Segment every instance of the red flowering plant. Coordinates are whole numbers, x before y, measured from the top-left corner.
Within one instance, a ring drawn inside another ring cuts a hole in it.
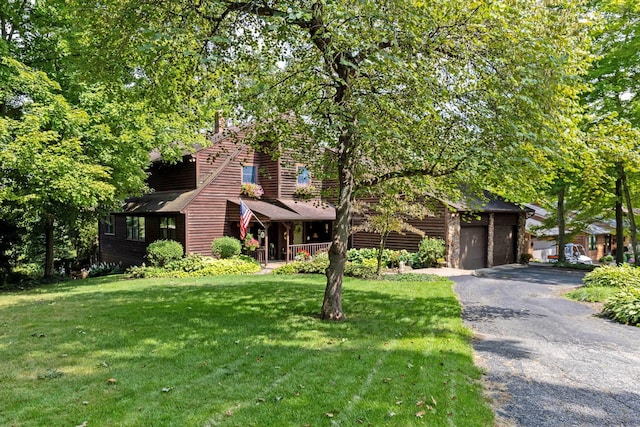
[[[302,249],[298,251],[295,257],[295,260],[298,261],[302,261],[307,260],[311,258],[311,256],[310,252],[304,249]]]
[[[261,246],[258,240],[250,233],[249,232],[243,242],[244,243],[244,247],[249,251],[254,251]]]

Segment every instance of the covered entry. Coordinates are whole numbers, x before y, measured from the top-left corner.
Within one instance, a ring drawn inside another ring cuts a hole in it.
[[[261,247],[255,251],[255,255],[258,260],[266,265],[269,260],[281,260],[292,261],[298,251],[304,250],[312,255],[319,250],[327,250],[330,245],[330,239],[335,213],[335,207],[323,202],[307,202],[288,200],[267,200],[243,199],[243,203],[253,212],[249,230],[255,236],[260,236]],[[227,214],[227,221],[231,224],[238,224],[239,235],[239,199],[228,199]]]

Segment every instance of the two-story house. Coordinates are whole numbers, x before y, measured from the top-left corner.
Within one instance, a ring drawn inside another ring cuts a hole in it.
[[[243,130],[235,128],[214,134],[209,146],[184,155],[179,163],[165,163],[158,153],[152,153],[148,184],[153,192],[127,200],[121,211],[111,213],[99,227],[101,261],[137,265],[144,263],[147,245],[159,239],[171,239],[182,243],[186,253],[210,255],[212,240],[224,236],[240,237],[240,206],[241,200],[253,213],[248,231],[260,241],[261,247],[255,254],[262,263],[271,260],[291,260],[303,249],[311,254],[329,248],[335,211],[332,205],[319,197],[322,182],[314,182],[307,165],[296,163],[287,155],[274,159],[271,154],[258,151],[243,143]],[[516,262],[527,248],[525,244],[525,223],[528,210],[487,193],[486,198],[478,203],[456,203],[440,201],[433,217],[411,221],[414,226],[423,230],[429,237],[441,237],[446,243],[446,264],[452,267],[472,269]],[[421,238],[418,234],[397,235],[392,233],[386,246],[390,249],[405,249],[415,253]],[[379,234],[359,232],[351,236],[350,247],[379,247]],[[243,188],[259,186],[262,193],[259,199],[243,193]]]
[[[99,227],[101,260],[105,262],[119,262],[125,265],[138,265],[144,263],[147,245],[159,239],[171,239],[182,243],[186,253],[211,255],[211,244],[214,239],[224,236],[240,237],[240,200],[254,213],[248,232],[261,241],[261,247],[257,253],[259,260],[264,262],[275,259],[292,259],[298,251],[304,249],[312,253],[329,247],[335,210],[329,203],[321,201],[307,166],[285,158],[273,159],[271,155],[259,152],[242,143],[242,129],[228,129],[214,135],[209,146],[184,155],[176,165],[164,162],[159,154],[152,153],[148,184],[154,192],[127,200],[121,211],[112,213]],[[259,185],[264,193],[258,198],[243,194],[243,184]]]

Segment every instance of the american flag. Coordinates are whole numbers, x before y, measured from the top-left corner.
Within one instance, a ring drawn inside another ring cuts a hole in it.
[[[253,213],[244,203],[241,199],[240,204],[240,236],[241,240],[245,240],[247,229],[251,220]]]

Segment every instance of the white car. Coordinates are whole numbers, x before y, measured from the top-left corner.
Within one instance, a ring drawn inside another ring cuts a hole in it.
[[[587,264],[592,264],[591,258],[587,255],[585,249],[583,245],[570,243],[565,245],[565,257],[567,262],[574,264],[578,263]]]

